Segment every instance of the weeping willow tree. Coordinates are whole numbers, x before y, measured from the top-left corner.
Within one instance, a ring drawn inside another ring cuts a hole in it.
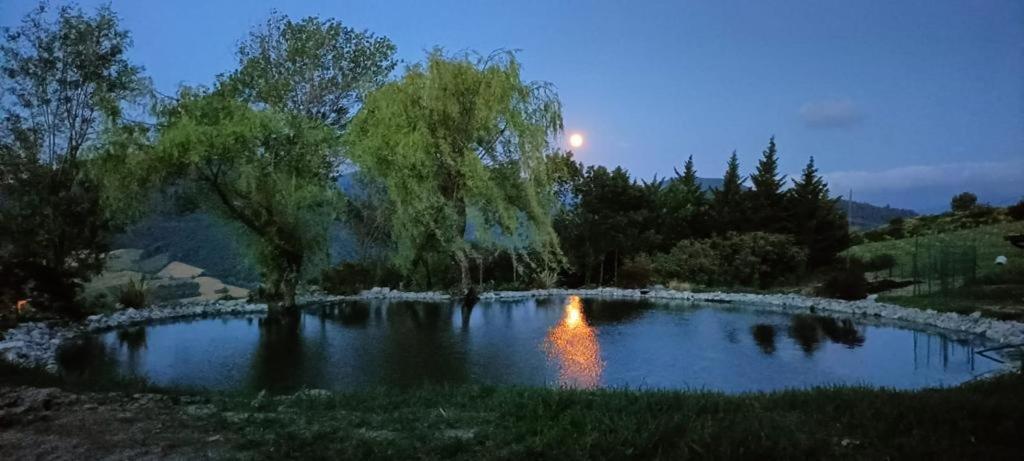
[[[466,238],[515,243],[516,238],[494,238],[493,234],[513,236],[526,230],[531,266],[550,272],[563,260],[551,225],[552,193],[545,158],[551,140],[562,130],[561,105],[550,84],[521,81],[520,65],[511,53],[501,52],[482,59],[469,56],[450,57],[435,49],[423,63],[411,66],[400,80],[385,85],[368,96],[364,105],[350,124],[344,140],[347,154],[363,172],[377,178],[384,184],[395,211],[391,221],[396,246],[395,265],[409,275],[422,267],[429,274],[428,260],[439,254],[459,267],[462,289],[469,286],[469,263],[475,256]],[[467,235],[467,216],[473,211],[475,235]],[[514,252],[523,249],[517,243]]]

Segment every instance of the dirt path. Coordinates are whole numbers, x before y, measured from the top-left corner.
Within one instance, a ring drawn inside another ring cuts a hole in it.
[[[75,394],[52,388],[0,387],[0,460],[128,460],[173,459],[192,460],[222,458],[228,454],[232,436],[220,433],[213,427],[203,427],[203,418],[192,417],[206,408],[201,401],[150,394]]]

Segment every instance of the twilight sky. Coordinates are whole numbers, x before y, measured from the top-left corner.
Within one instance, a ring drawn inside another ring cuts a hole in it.
[[[274,8],[295,18],[310,15],[337,17],[348,25],[391,37],[405,63],[419,61],[432,46],[486,53],[500,48],[517,49],[527,78],[554,82],[565,106],[566,133],[582,132],[587,142],[576,155],[587,164],[623,165],[637,176],[667,175],[691,153],[701,176],[720,177],[730,151],[737,150],[745,173],[749,173],[772,133],[777,136],[783,171],[795,174],[812,154],[837,193],[854,188],[854,199],[926,211],[947,208],[950,195],[963,190],[976,191],[983,201],[1003,204],[1024,197],[1024,2],[1013,0],[957,1],[794,1],[779,2],[529,1],[327,1],[287,2],[202,0],[150,1],[111,1],[135,39],[131,59],[144,66],[160,91],[172,93],[179,84],[209,84],[216,74],[235,68],[234,44]],[[0,5],[0,25],[14,25],[35,1],[5,0]],[[102,2],[81,1],[87,9]]]

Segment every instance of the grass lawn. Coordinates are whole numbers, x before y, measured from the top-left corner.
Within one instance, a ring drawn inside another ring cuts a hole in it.
[[[849,387],[734,395],[694,391],[572,390],[558,389],[491,387],[464,387],[409,390],[378,390],[352,393],[302,392],[288,396],[217,394],[186,397],[173,393],[159,405],[134,406],[137,389],[113,394],[81,390],[78,409],[59,407],[54,411],[78,412],[81,419],[110,413],[139,431],[173,438],[172,445],[185,448],[213,444],[221,446],[218,456],[230,459],[558,459],[1021,459],[1024,443],[1024,375],[1013,373],[956,387],[911,392]],[[74,445],[92,444],[87,454],[104,454],[121,427],[104,432],[102,423],[75,439],[51,416],[22,427],[0,427],[0,436],[30,436],[54,442],[68,436]],[[57,384],[53,379],[27,373],[20,381]],[[14,381],[0,377],[0,393]]]
[[[1024,233],[1024,222],[1017,221],[918,237],[862,244],[847,250],[848,254],[866,259],[883,254],[894,255],[897,267],[891,273],[895,278],[906,279],[911,277],[914,251],[918,248],[919,268],[926,264],[928,250],[949,247],[975,246],[977,255],[976,278],[975,283],[958,285],[944,293],[939,292],[937,280],[932,280],[933,291],[928,294],[925,283],[920,286],[921,292],[915,295],[910,287],[881,295],[879,300],[910,307],[969,313],[980,310],[984,314],[1005,319],[1024,319],[1024,251],[1014,247],[1004,240],[1005,235]],[[994,265],[995,258],[1000,255],[1007,256],[1009,262],[1003,266]],[[870,276],[888,277],[888,270]],[[928,277],[921,277],[926,283]]]
[[[898,274],[905,272],[906,277],[910,274],[909,269],[912,265],[912,259],[917,244],[922,252],[925,248],[947,246],[973,245],[977,247],[978,277],[1002,270],[1024,269],[1024,251],[1014,247],[1004,240],[1004,235],[1024,233],[1024,221],[1017,221],[918,237],[867,243],[850,248],[846,253],[866,259],[880,254],[891,254],[896,258],[897,268],[894,272]],[[995,257],[1002,255],[1008,256],[1009,262],[1006,266],[994,266]]]
[[[610,390],[593,391],[503,388],[467,388],[318,395],[280,398],[218,400],[210,423],[239,437],[240,457],[311,459],[334,458],[363,459],[385,458],[392,459],[682,459],[691,457],[715,459],[1019,459],[1024,453],[1024,376],[1011,375],[955,388],[914,392],[843,388],[732,396],[700,392],[637,392]]]

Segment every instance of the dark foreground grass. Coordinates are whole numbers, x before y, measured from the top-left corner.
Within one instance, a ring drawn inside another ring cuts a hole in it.
[[[206,394],[181,397],[181,392],[135,387],[132,382],[103,385],[106,392],[123,385],[124,403],[115,403],[117,415],[132,411],[133,421],[187,434],[203,434],[201,441],[181,435],[183,447],[219,439],[229,444],[228,456],[238,459],[454,459],[490,460],[549,459],[926,459],[1024,459],[1024,375],[1013,373],[952,388],[903,391],[842,387],[760,394],[725,395],[709,392],[598,390],[590,391],[535,388],[468,387],[338,393],[307,391],[285,396],[242,394]],[[66,386],[59,379],[4,367],[0,372],[0,385]],[[172,393],[173,408],[134,406],[132,392]],[[186,416],[180,427],[166,427],[160,416],[170,410]],[[76,388],[88,397],[90,389]]]
[[[407,392],[387,391],[346,394],[301,394],[291,397],[217,400],[211,424],[240,436],[240,458],[295,459],[605,459],[1022,459],[1024,452],[1024,376],[1008,375],[955,388],[905,392],[852,388],[840,388],[731,396],[714,393],[654,391],[643,392],[610,390],[588,391],[504,388],[437,389]]]

